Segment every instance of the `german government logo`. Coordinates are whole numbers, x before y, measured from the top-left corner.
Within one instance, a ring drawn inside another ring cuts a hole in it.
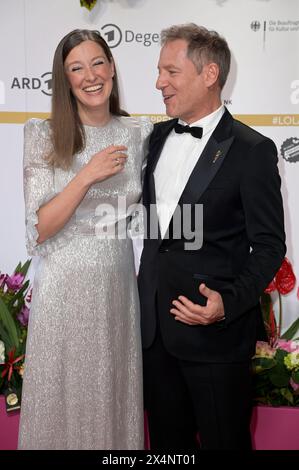
[[[253,31],[256,32],[260,29],[261,25],[262,24],[258,21],[252,21],[250,26]]]

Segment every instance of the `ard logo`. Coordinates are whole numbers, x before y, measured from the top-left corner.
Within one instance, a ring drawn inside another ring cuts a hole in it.
[[[31,90],[40,90],[44,94],[48,96],[52,95],[52,72],[44,72],[39,79],[39,77],[14,77],[12,82],[11,89],[17,89],[22,90],[26,89]]]

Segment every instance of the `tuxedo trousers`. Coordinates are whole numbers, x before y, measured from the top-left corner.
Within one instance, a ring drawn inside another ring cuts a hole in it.
[[[166,450],[164,451],[205,449],[222,450],[251,450],[250,423],[252,408],[252,376],[250,362],[222,363],[205,363],[182,360],[171,355],[165,348],[160,331],[158,331],[154,342],[151,347],[143,351],[144,367],[144,397],[148,418],[151,450]]]

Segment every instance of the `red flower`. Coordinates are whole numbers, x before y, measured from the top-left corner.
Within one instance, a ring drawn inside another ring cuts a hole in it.
[[[276,290],[281,294],[285,295],[292,291],[294,287],[296,282],[296,278],[291,264],[287,258],[284,258],[281,266],[274,278],[265,290],[265,293],[270,293]]]
[[[263,291],[268,294],[269,294],[275,291],[276,289],[275,277],[270,283],[266,289]]]
[[[8,382],[10,382],[13,373],[13,369],[17,369],[18,370],[20,366],[16,366],[16,363],[20,362],[24,357],[25,355],[23,354],[20,356],[16,358],[14,357],[15,353],[15,348],[9,352],[8,355],[8,361],[4,364],[4,368],[2,372],[1,376],[3,379],[7,373],[8,377]]]
[[[292,268],[291,264],[287,258],[285,258],[277,274],[276,275],[276,281],[277,289],[281,294],[285,295],[292,291],[294,287],[296,282],[296,278]]]

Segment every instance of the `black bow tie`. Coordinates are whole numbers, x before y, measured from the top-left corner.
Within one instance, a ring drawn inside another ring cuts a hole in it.
[[[174,128],[175,132],[179,134],[186,133],[190,133],[193,137],[201,139],[202,137],[203,131],[202,127],[195,127],[197,126],[192,127],[188,126],[189,125],[184,126],[178,123],[176,123]]]

